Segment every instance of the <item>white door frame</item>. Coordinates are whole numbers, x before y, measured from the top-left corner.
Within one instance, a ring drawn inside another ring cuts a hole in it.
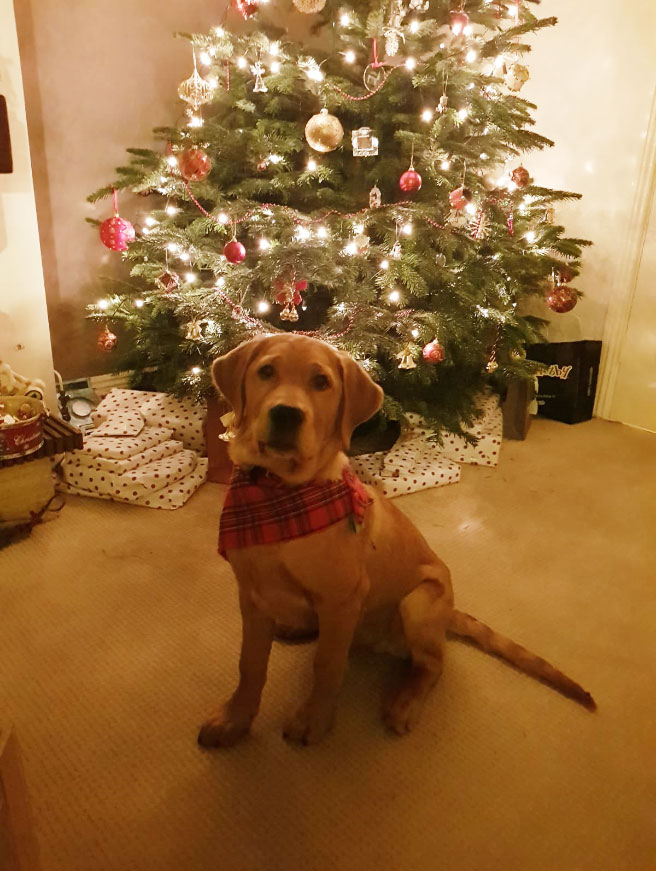
[[[636,194],[629,220],[627,237],[609,300],[604,329],[601,364],[595,408],[595,415],[607,419],[616,419],[612,412],[617,378],[624,349],[625,338],[632,309],[653,200],[656,190],[656,87],[653,93],[647,130],[635,187]]]

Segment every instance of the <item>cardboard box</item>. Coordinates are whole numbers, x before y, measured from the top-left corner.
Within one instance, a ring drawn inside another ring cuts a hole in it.
[[[587,420],[592,418],[601,353],[601,341],[588,341],[536,344],[527,348],[527,356],[531,359],[543,363],[543,369],[538,378],[539,387],[537,397],[539,415],[571,424]]]

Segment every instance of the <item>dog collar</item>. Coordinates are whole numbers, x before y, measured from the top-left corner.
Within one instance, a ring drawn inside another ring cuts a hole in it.
[[[292,487],[260,467],[247,469],[236,467],[231,478],[220,520],[218,552],[226,559],[227,551],[257,545],[284,542],[318,532],[347,518],[351,519],[353,532],[363,523],[366,509],[372,500],[365,487],[347,464],[343,470],[341,479],[336,481],[313,481]]]

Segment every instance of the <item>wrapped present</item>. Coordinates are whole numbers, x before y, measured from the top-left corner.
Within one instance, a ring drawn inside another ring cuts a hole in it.
[[[182,442],[185,448],[196,451],[200,454],[205,454],[205,441],[203,431],[203,424],[206,413],[206,407],[186,398],[178,399],[165,393],[113,388],[99,404],[93,414],[93,421],[100,424],[118,412],[139,412],[147,425],[166,427],[171,430],[174,438]]]
[[[86,438],[84,447],[80,449],[80,453],[96,457],[103,457],[117,460],[138,454],[154,446],[159,445],[172,438],[172,431],[163,427],[151,426],[145,426],[138,436],[97,436],[94,431]]]
[[[157,491],[148,492],[135,496],[131,492],[127,492],[123,495],[118,495],[89,490],[84,487],[61,481],[57,488],[62,492],[79,495],[124,502],[145,507],[172,510],[181,507],[206,480],[207,472],[207,459],[199,458],[194,469],[179,480]]]
[[[496,466],[498,462],[503,430],[503,418],[498,396],[494,394],[482,396],[479,406],[483,413],[470,429],[470,433],[477,438],[477,445],[470,445],[461,437],[448,433],[443,433],[442,455],[455,462],[479,465]],[[418,423],[419,429],[426,435],[432,431]],[[418,416],[409,415],[414,418]]]
[[[73,451],[63,459],[61,464],[63,469],[77,467],[98,469],[119,475],[160,459],[173,455],[183,450],[183,446],[181,442],[173,440],[166,440],[159,444],[131,456],[120,459],[113,459],[86,453],[81,450]]]

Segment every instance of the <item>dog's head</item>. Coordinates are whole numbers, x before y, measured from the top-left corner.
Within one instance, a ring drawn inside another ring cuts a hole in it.
[[[311,480],[339,451],[348,449],[352,433],[356,426],[370,418],[380,408],[383,392],[350,356],[316,339],[289,334],[256,338],[243,344],[214,362],[212,368],[213,382],[233,407],[235,437],[230,444],[230,455],[235,464],[264,467],[290,483],[301,483]]]

